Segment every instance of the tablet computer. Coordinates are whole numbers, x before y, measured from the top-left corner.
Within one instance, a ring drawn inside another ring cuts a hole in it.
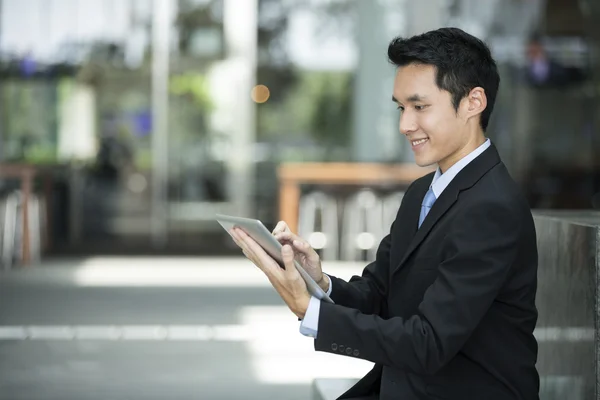
[[[282,246],[272,233],[264,226],[260,220],[239,217],[219,214],[216,214],[216,219],[223,228],[228,232],[235,227],[240,228],[253,239],[272,257],[283,267],[283,261],[281,255]],[[313,296],[323,301],[334,303],[327,294],[310,276],[297,261],[294,261],[295,266],[303,279],[306,283],[309,293]]]

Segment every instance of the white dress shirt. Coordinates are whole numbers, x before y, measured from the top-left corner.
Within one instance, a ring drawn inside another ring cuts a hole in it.
[[[430,186],[438,200],[444,190],[462,169],[487,149],[492,144],[488,138],[484,143],[452,166],[443,174],[438,166]],[[318,324],[320,309],[320,300],[312,296],[305,316],[300,325],[300,333],[306,336],[316,338],[318,330]],[[330,295],[332,291],[331,279],[327,294]]]

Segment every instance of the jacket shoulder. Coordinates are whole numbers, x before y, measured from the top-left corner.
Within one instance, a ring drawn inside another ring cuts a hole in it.
[[[413,188],[422,188],[429,187],[432,181],[435,174],[435,170],[434,172],[429,173],[413,181],[408,187],[406,191],[407,192]]]

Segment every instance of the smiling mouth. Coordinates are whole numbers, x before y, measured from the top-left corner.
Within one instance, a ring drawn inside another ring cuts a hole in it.
[[[428,141],[428,138],[423,138],[425,139],[411,140],[412,147],[413,146],[418,146],[422,144],[423,144]]]

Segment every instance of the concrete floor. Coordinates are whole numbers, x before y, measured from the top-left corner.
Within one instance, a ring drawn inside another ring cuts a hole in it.
[[[311,339],[299,335],[297,319],[286,308],[260,271],[243,258],[149,258],[106,257],[74,260],[55,260],[36,267],[0,272],[0,400],[59,399],[63,400],[152,399],[311,399],[311,383],[315,377],[359,377],[371,368],[370,363],[350,358],[314,352]],[[345,278],[362,271],[362,264],[329,263],[324,266],[329,273]]]

